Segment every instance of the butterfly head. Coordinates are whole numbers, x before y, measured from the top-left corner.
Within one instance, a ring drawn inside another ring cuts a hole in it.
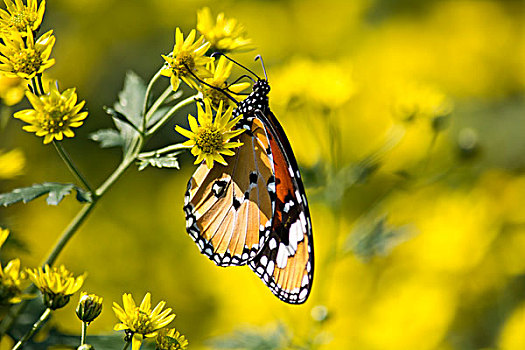
[[[266,95],[269,93],[270,89],[270,87],[268,81],[265,79],[260,79],[256,81],[253,86],[253,91],[262,95]]]

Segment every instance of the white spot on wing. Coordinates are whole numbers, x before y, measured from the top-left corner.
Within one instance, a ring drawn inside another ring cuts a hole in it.
[[[268,262],[268,260],[266,256],[262,256],[260,260],[261,265],[266,266]]]
[[[301,300],[305,298],[308,292],[308,290],[307,289],[303,289],[299,295],[299,299]]]
[[[272,261],[270,261],[267,266],[266,270],[269,275],[272,275],[274,271],[275,263]]]
[[[270,250],[274,250],[277,246],[277,242],[276,242],[275,238],[272,238],[269,243],[269,246]]]
[[[298,202],[301,203],[302,203],[302,198],[298,190],[295,191],[295,195],[296,197]]]
[[[304,275],[302,281],[301,286],[303,287],[307,285],[309,281],[308,275]]]
[[[303,240],[303,233],[300,221],[295,221],[291,226],[289,232],[289,245],[292,249],[293,254],[296,252],[298,243]]]
[[[282,243],[281,243],[278,250],[276,262],[278,267],[282,269],[286,267],[287,263],[288,255],[288,250],[286,246]]]

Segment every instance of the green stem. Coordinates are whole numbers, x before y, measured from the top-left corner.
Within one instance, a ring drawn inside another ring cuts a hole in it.
[[[157,100],[153,103],[151,107],[147,112],[144,117],[144,122],[145,120],[146,128],[148,122],[160,106],[169,96],[173,91],[171,85],[169,85]]]
[[[123,349],[123,350],[127,350],[131,342],[132,341],[127,341],[124,346]]]
[[[82,322],[82,327],[81,340],[81,344],[79,345],[83,345],[86,344],[86,339],[88,323],[86,322]]]
[[[187,149],[191,148],[191,146],[185,146],[181,144],[175,144],[153,151],[140,153],[138,156],[140,158],[147,158],[157,156],[174,151],[180,150]]]
[[[78,181],[84,185],[84,186],[90,193],[95,194],[92,188],[86,179],[75,165],[70,157],[63,147],[61,143],[54,140],[52,142],[55,148],[62,159],[66,164],[68,168]]]
[[[51,313],[51,309],[47,308],[38,320],[34,323],[32,327],[16,344],[12,349],[13,350],[21,349],[23,346],[34,334],[47,320],[50,317]]]
[[[43,263],[42,265],[53,265],[58,256],[65,246],[69,241],[81,225],[85,220],[91,211],[94,207],[97,201],[95,200],[82,207],[75,217],[65,229],[53,248],[51,252]]]
[[[180,109],[185,106],[195,101],[195,100],[199,95],[200,94],[195,94],[181,101],[170,109],[146,134],[148,136],[153,134],[169,120],[172,116],[175,113]]]
[[[160,76],[161,76],[162,66],[155,74],[150,81],[147,87],[144,99],[143,108],[143,120],[142,131],[145,132],[146,130],[146,125],[147,121],[145,116],[147,115],[148,107],[148,102],[153,86]]]

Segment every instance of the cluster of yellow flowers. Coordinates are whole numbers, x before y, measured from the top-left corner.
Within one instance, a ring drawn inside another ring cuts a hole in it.
[[[218,14],[215,24],[209,8],[204,8],[198,12],[197,30],[202,34],[196,41],[196,30],[192,30],[185,39],[180,29],[176,28],[175,43],[172,53],[162,56],[166,63],[160,74],[169,77],[173,90],[177,90],[181,80],[191,87],[200,91],[203,97],[205,110],[198,104],[198,124],[194,117],[190,115],[189,120],[191,131],[176,127],[178,132],[189,138],[185,145],[192,148],[191,152],[196,157],[195,164],[205,161],[210,169],[215,161],[224,165],[228,164],[222,155],[230,156],[235,153],[230,149],[242,146],[240,142],[230,142],[231,138],[239,135],[243,131],[231,131],[238,120],[231,120],[235,103],[230,96],[240,99],[240,93],[248,87],[249,83],[238,83],[228,84],[227,80],[231,74],[233,63],[221,55],[217,62],[208,54],[219,53],[228,53],[251,49],[251,40],[246,38],[244,27],[234,19],[226,19],[223,13]],[[214,120],[213,110],[217,111]]]
[[[42,73],[55,64],[55,59],[50,57],[56,39],[51,30],[36,38],[42,22],[45,10],[45,0],[37,6],[37,0],[28,0],[26,5],[20,0],[16,0],[13,4],[12,0],[4,0],[8,11],[0,10],[0,38],[2,42],[0,46],[0,72],[3,79],[18,79],[11,85],[17,88],[15,92],[20,90],[17,82],[24,81],[31,84],[30,90],[24,93],[34,107],[17,113],[13,116],[29,124],[23,129],[30,132],[35,132],[37,136],[43,137],[46,144],[56,140],[74,136],[73,128],[81,126],[88,113],[79,111],[84,107],[84,102],[77,104],[77,97],[75,89],[68,89],[62,93],[50,83],[47,94],[42,83]],[[4,102],[9,104],[18,99],[12,97],[12,93],[3,93]]]
[[[65,307],[69,303],[71,296],[80,290],[86,278],[86,274],[76,276],[63,265],[56,267],[51,267],[47,264],[43,267],[21,270],[20,265],[20,259],[16,258],[8,262],[5,267],[0,266],[0,321],[4,319],[11,305],[16,304],[25,299],[32,299],[34,295],[24,292],[29,280],[35,285],[42,294],[44,305],[47,309],[42,318],[47,318],[52,311]],[[161,301],[152,310],[151,305],[151,294],[147,293],[138,307],[130,293],[123,296],[123,307],[113,302],[113,309],[120,322],[115,325],[114,330],[124,330],[126,335],[125,340],[132,344],[132,350],[138,350],[143,339],[156,337],[157,349],[162,350],[170,350],[187,349],[188,341],[177,329],[166,329],[167,325],[172,322],[175,317],[171,308],[164,309],[166,302]],[[94,294],[82,292],[76,310],[77,316],[86,326],[98,317],[102,310],[103,298]],[[0,228],[0,248],[9,237],[10,230]],[[85,334],[82,339],[82,346],[85,342]]]

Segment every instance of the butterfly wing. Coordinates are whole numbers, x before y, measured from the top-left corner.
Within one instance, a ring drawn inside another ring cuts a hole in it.
[[[312,287],[314,264],[313,236],[308,205],[298,166],[288,140],[281,126],[273,114],[268,110],[266,116],[259,112],[259,117],[263,120],[269,139],[270,149],[274,163],[275,179],[275,208],[271,230],[269,236],[258,255],[248,264],[278,298],[288,303],[297,304],[305,302]]]
[[[237,154],[226,158],[227,166],[216,163],[210,170],[204,162],[199,166],[188,183],[184,208],[187,231],[202,252],[219,266],[244,265],[257,254],[268,235],[271,227],[274,207],[274,201],[268,189],[274,187],[273,164],[272,156],[265,151],[269,148],[269,139],[261,121],[254,118],[250,129],[241,134],[238,139],[244,144],[235,150]]]

